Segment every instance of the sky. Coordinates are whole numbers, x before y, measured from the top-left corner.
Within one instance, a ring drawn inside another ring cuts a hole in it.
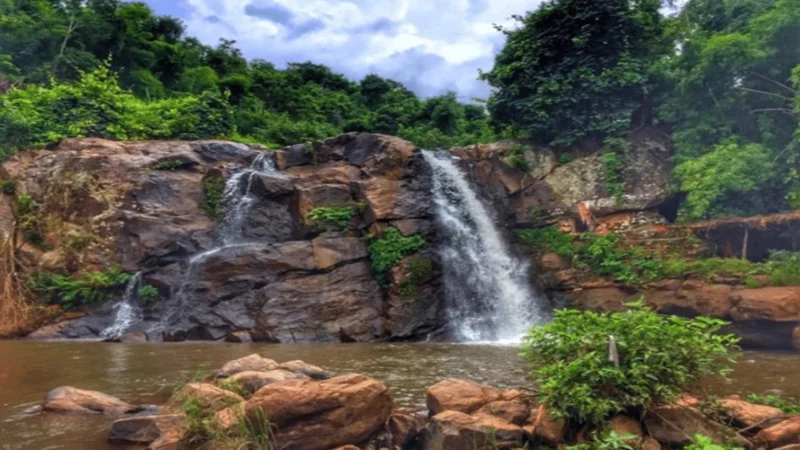
[[[186,22],[187,34],[213,46],[222,38],[233,39],[248,59],[262,58],[284,68],[286,63],[310,61],[326,65],[354,80],[373,73],[402,82],[420,96],[428,97],[454,90],[462,100],[489,97],[490,87],[477,79],[479,68],[487,72],[493,67],[494,56],[503,46],[505,38],[493,25],[513,25],[512,15],[536,9],[543,0],[145,0],[157,13],[175,16]]]

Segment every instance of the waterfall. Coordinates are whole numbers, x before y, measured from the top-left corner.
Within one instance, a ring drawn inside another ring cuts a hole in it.
[[[134,324],[140,320],[140,312],[138,307],[135,303],[138,298],[138,289],[141,283],[141,272],[137,272],[127,284],[122,301],[117,304],[115,318],[113,323],[101,333],[101,337],[108,339],[112,339],[120,337]]]
[[[518,342],[530,326],[548,320],[548,314],[540,298],[533,293],[528,275],[528,264],[512,255],[487,210],[463,174],[454,162],[455,158],[445,153],[424,151],[423,155],[433,171],[433,197],[436,209],[437,222],[443,242],[438,251],[443,265],[448,319],[459,339],[470,341],[487,341]]]
[[[223,194],[223,211],[222,220],[219,228],[219,232],[223,247],[240,244],[243,238],[243,226],[253,205],[257,202],[257,198],[252,193],[252,184],[255,177],[261,173],[278,174],[272,155],[267,152],[263,152],[254,159],[250,167],[235,174],[227,181]]]

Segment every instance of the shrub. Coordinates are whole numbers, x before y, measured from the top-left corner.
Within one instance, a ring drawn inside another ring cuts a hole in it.
[[[632,446],[627,443],[637,438],[637,436],[630,434],[621,434],[611,431],[602,435],[594,435],[592,441],[571,446],[566,446],[567,450],[635,450]]]
[[[418,290],[418,286],[428,278],[433,270],[433,263],[431,260],[424,258],[414,258],[409,264],[410,276],[401,282],[399,288],[400,295],[404,297],[411,297],[417,294]]]
[[[800,285],[800,252],[794,252],[780,251],[771,253],[770,258],[768,263],[772,269],[770,273],[770,282],[774,285],[779,286]]]
[[[717,333],[726,322],[704,317],[686,319],[672,316],[662,317],[637,303],[629,305],[631,309],[624,312],[601,313],[566,310],[556,311],[554,321],[549,324],[532,328],[524,341],[522,354],[533,369],[532,376],[541,391],[541,399],[557,416],[570,418],[582,423],[601,424],[611,415],[623,412],[642,412],[655,402],[670,402],[706,375],[726,375],[737,341],[734,336]],[[609,361],[609,336],[615,337],[619,357],[619,366]]]
[[[770,406],[779,409],[787,414],[794,415],[800,414],[800,400],[789,398],[785,398],[779,395],[774,394],[760,395],[752,393],[746,396],[747,401],[756,404]]]
[[[149,285],[142,285],[137,292],[139,299],[147,304],[150,304],[160,299],[160,294],[157,288],[153,286]]]
[[[171,160],[166,160],[160,161],[152,165],[149,169],[156,170],[176,170],[184,165],[184,161],[176,160],[169,159]]]
[[[521,230],[517,231],[517,236],[527,245],[538,251],[547,251],[554,252],[565,258],[571,259],[574,254],[574,239],[570,234],[561,232],[557,227],[546,227],[548,228],[531,229]]]
[[[40,215],[41,205],[33,199],[32,195],[26,194],[21,194],[16,197],[14,213],[18,224],[19,229],[22,233],[24,240],[41,248],[47,247],[42,229]]]
[[[714,443],[712,439],[700,434],[694,435],[694,442],[691,444],[684,447],[684,450],[744,450],[739,447],[728,447],[720,445]]]
[[[30,278],[29,283],[33,290],[48,297],[50,301],[58,302],[64,309],[68,310],[80,305],[86,305],[109,300],[130,280],[131,276],[120,271],[119,267],[114,267],[104,271],[80,273],[76,278],[45,272],[39,272]]]
[[[511,148],[509,155],[508,161],[510,165],[518,169],[526,172],[530,171],[532,167],[531,162],[527,159],[525,155],[527,150],[527,146],[520,144],[514,144]]]
[[[402,236],[396,228],[390,227],[383,231],[383,235],[378,239],[371,243],[369,247],[369,253],[373,270],[377,273],[386,273],[399,262],[402,258],[423,248],[426,244],[425,239],[419,235],[415,235],[407,237]]]
[[[204,201],[201,207],[208,216],[214,219],[218,218],[225,188],[225,180],[219,176],[211,176],[204,179],[202,184],[204,195]]]
[[[570,163],[575,160],[575,155],[571,152],[566,152],[558,155],[558,163],[562,165],[566,165]]]
[[[321,207],[312,209],[306,216],[307,221],[319,228],[325,228],[330,227],[342,231],[346,231],[349,227],[352,220],[357,210],[357,205],[345,205],[341,206]]]
[[[11,196],[15,195],[17,190],[17,184],[16,180],[4,180],[0,182],[0,190],[3,194]]]
[[[74,250],[78,251],[83,250],[87,247],[92,243],[99,241],[102,238],[98,235],[93,233],[77,233],[79,234],[70,235],[67,239],[67,243],[68,247]]]

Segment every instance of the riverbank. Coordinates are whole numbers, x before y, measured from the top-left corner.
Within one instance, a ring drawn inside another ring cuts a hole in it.
[[[361,373],[387,383],[397,405],[411,411],[424,412],[425,389],[444,379],[453,377],[469,379],[503,389],[529,385],[527,373],[515,347],[441,344],[328,344],[286,345],[204,343],[181,343],[148,345],[72,342],[0,341],[0,350],[4,363],[0,369],[0,378],[4,387],[0,392],[0,440],[3,450],[39,450],[46,448],[55,450],[120,449],[106,443],[111,420],[100,417],[81,417],[39,414],[38,407],[47,391],[59,386],[70,385],[108,393],[137,404],[160,404],[166,401],[177,383],[201,369],[211,370],[230,360],[256,352],[281,362],[299,359],[338,373]],[[764,352],[745,352],[728,382],[716,382],[702,385],[705,392],[718,395],[759,393],[778,390],[791,397],[800,397],[800,356],[790,353]]]

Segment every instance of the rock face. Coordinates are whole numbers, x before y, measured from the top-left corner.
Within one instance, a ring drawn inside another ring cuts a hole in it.
[[[447,379],[429,388],[426,394],[426,405],[433,416],[445,411],[456,411],[469,414],[478,411],[481,407],[497,401],[502,398],[502,392],[495,388],[467,380],[451,379]]]
[[[434,416],[428,426],[424,449],[429,450],[443,449],[454,450],[481,450],[512,449],[519,448],[522,444],[523,430],[519,427],[494,416],[486,415],[476,415],[472,416],[458,411],[446,411]]]
[[[291,380],[265,386],[255,393],[246,405],[246,414],[252,420],[257,420],[260,414],[264,414],[277,429],[275,437],[281,448],[288,450],[327,450],[344,445],[361,443],[384,424],[391,414],[393,406],[392,397],[385,385],[373,379],[359,375],[347,375],[323,381],[303,380]]]
[[[143,408],[132,405],[117,398],[109,395],[94,391],[89,391],[66,386],[55,389],[49,392],[43,405],[43,410],[51,412],[91,414],[121,415],[139,412]]]
[[[182,415],[157,415],[155,416],[133,417],[131,418],[119,419],[112,424],[109,437],[109,441],[113,443],[144,444],[149,444],[160,439],[164,439],[174,435],[182,436],[185,425],[185,417]]]

